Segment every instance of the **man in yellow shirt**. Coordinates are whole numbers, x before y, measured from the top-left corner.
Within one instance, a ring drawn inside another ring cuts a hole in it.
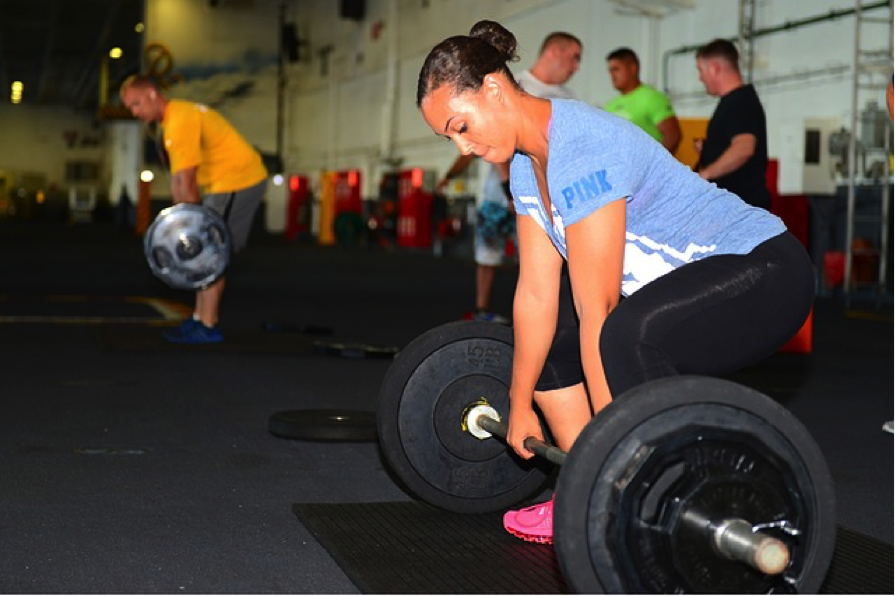
[[[642,83],[639,77],[639,60],[635,52],[629,48],[618,48],[607,55],[607,65],[613,85],[621,94],[605,104],[604,110],[629,120],[665,146],[673,155],[682,137],[679,123],[669,99],[662,93],[649,85]]]
[[[188,101],[165,98],[151,78],[136,74],[125,81],[120,90],[122,101],[135,117],[147,124],[160,123],[164,147],[171,174],[173,203],[200,203],[220,213],[226,220],[231,233],[233,253],[245,247],[255,213],[265,193],[268,174],[259,154],[226,119],[210,107]],[[165,334],[166,338],[175,343],[215,343],[224,340],[218,326],[220,304],[225,284],[223,276],[207,287],[197,291],[194,313],[172,332]]]

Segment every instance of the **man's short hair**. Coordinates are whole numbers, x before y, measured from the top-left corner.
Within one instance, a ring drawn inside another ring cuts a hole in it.
[[[143,89],[158,89],[158,86],[153,78],[142,74],[136,74],[128,77],[120,84],[119,93],[123,98],[124,93],[130,88]]]
[[[566,43],[571,42],[576,44],[583,49],[583,45],[578,37],[566,32],[553,32],[546,37],[543,42],[539,51],[539,55],[543,54],[546,49],[551,45],[558,42],[564,42]]]
[[[739,56],[737,48],[731,41],[724,39],[715,39],[701,47],[697,50],[696,57],[703,59],[720,59],[724,61],[735,70],[739,71],[739,66],[738,62]]]
[[[614,50],[607,54],[606,61],[616,60],[629,61],[634,63],[638,67],[640,66],[637,54],[631,49],[627,47],[622,47]]]

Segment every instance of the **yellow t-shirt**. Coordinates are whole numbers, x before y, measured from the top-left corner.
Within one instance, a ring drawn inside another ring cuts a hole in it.
[[[260,154],[249,144],[231,124],[216,111],[208,106],[181,100],[170,100],[167,105],[162,123],[165,148],[168,154],[172,174],[191,167],[197,167],[197,181],[206,193],[217,193],[237,191],[254,185],[267,177],[267,171],[262,162]]]

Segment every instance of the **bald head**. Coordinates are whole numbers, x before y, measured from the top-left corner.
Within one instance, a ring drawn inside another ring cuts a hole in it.
[[[144,75],[133,75],[124,81],[120,88],[120,95],[123,103],[136,118],[148,124],[162,120],[167,102],[152,79]]]

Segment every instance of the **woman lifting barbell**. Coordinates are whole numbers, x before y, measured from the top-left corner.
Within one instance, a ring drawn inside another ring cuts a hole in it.
[[[517,58],[515,36],[496,22],[480,21],[467,36],[451,36],[432,49],[419,74],[417,104],[432,131],[453,141],[464,154],[474,154],[493,164],[511,161],[511,186],[517,218],[520,270],[513,304],[514,348],[507,441],[523,459],[533,457],[522,445],[527,436],[544,439],[533,404],[541,410],[558,446],[567,452],[585,424],[614,397],[649,380],[680,374],[723,375],[769,356],[795,334],[808,316],[814,298],[814,275],[808,254],[777,217],[706,181],[673,158],[659,143],[626,121],[576,100],[539,100],[520,89],[506,63]],[[552,541],[552,501],[504,515],[505,528],[526,541]]]

